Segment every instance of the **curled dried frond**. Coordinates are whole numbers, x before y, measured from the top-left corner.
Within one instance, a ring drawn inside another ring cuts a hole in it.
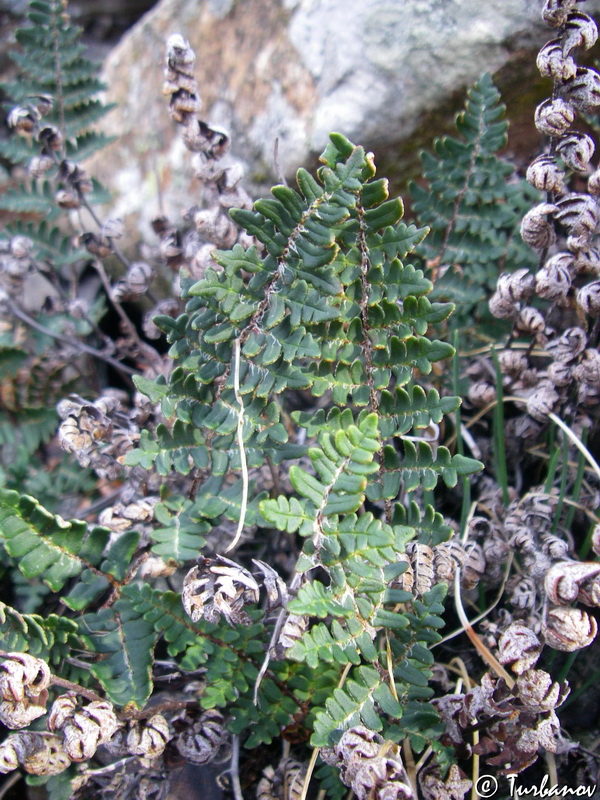
[[[107,701],[94,701],[65,719],[61,727],[64,740],[64,748],[72,761],[82,761],[91,758],[95,753],[99,745],[109,741],[119,727],[119,723],[111,703]]]
[[[565,188],[565,172],[559,165],[555,157],[548,155],[542,155],[535,159],[527,169],[526,178],[527,182],[539,190],[546,192],[552,192],[558,195],[564,194]]]
[[[434,550],[427,545],[417,542],[411,542],[406,545],[406,550],[411,562],[413,574],[413,593],[417,596],[421,596],[430,590],[435,582],[434,559]]]
[[[542,385],[527,398],[527,412],[535,419],[541,422],[547,421],[549,413],[553,411],[557,406],[560,400],[560,396],[551,384],[547,383]]]
[[[521,224],[521,235],[524,242],[533,248],[538,249],[543,249],[552,245],[556,240],[556,235],[552,221],[549,218],[558,210],[556,205],[549,203],[541,203],[529,211],[524,217]]]
[[[548,25],[559,28],[566,23],[569,12],[576,8],[578,0],[546,0],[542,13],[542,17]]]
[[[486,381],[481,381],[470,385],[468,396],[471,403],[478,408],[482,408],[487,406],[495,401],[497,394],[495,386]]]
[[[537,273],[535,277],[535,291],[538,296],[545,299],[554,301],[563,298],[565,298],[571,286],[571,274],[569,270],[569,266],[573,261],[573,256],[569,253],[560,253],[547,260],[545,264]]]
[[[165,718],[161,714],[156,714],[147,719],[134,722],[131,726],[126,738],[126,744],[128,752],[132,754],[151,759],[155,758],[162,754],[171,737],[168,724]]]
[[[224,748],[228,738],[224,723],[224,719],[221,713],[215,709],[211,709],[204,712],[196,722],[179,735],[175,741],[176,746],[181,755],[191,763],[200,765],[209,763],[222,757]]]
[[[598,206],[593,198],[585,194],[571,193],[557,200],[554,218],[567,229],[569,233],[578,236],[592,236],[598,224]]]
[[[547,377],[555,387],[562,388],[567,386],[571,383],[572,377],[572,368],[568,364],[558,361],[554,361],[548,368],[547,373]]]
[[[513,349],[505,349],[499,355],[499,361],[503,374],[516,377],[522,373],[528,366],[528,362],[526,357],[518,351]]]
[[[306,766],[299,762],[289,758],[284,758],[279,763],[276,770],[269,766],[263,770],[263,776],[257,786],[256,796],[258,800],[300,800],[306,775]]]
[[[578,132],[573,132],[570,134],[562,137],[558,143],[557,147],[557,151],[561,156],[566,166],[570,169],[577,172],[586,173],[595,150],[595,145],[593,140],[589,135]]]
[[[4,700],[14,702],[21,702],[28,698],[38,698],[49,686],[51,675],[50,670],[46,662],[26,653],[14,652],[7,655],[0,665],[0,696]]]
[[[357,725],[344,732],[338,743],[332,748],[332,752],[324,755],[328,763],[337,764],[340,769],[340,776],[343,783],[351,788],[359,800],[367,800],[375,797],[390,800],[412,800],[414,796],[409,779],[402,762],[398,745],[384,740],[380,735],[361,725]]]
[[[284,659],[288,650],[298,641],[302,638],[308,627],[308,618],[302,615],[288,614],[274,649],[274,657],[277,659]]]
[[[517,677],[517,686],[519,697],[525,706],[536,712],[545,712],[555,709],[563,703],[570,691],[568,684],[562,684],[552,681],[552,677],[545,671],[537,669],[528,669]]]
[[[456,764],[452,764],[444,781],[441,777],[437,766],[428,768],[419,772],[419,783],[423,796],[424,800],[462,800],[472,788],[473,784],[471,780],[467,779],[465,774]]]
[[[558,338],[548,342],[546,348],[553,358],[561,362],[568,363],[577,358],[584,350],[587,344],[587,334],[582,328],[576,327],[566,329],[562,335]]]
[[[204,617],[208,622],[216,622],[222,614],[230,624],[250,624],[251,620],[245,611],[244,606],[250,603],[257,603],[259,599],[259,585],[249,572],[234,562],[222,556],[218,556],[217,559],[203,559],[200,565],[191,569],[186,576],[183,583],[182,600],[186,612],[194,622]]]
[[[575,110],[571,105],[561,98],[547,99],[537,106],[535,114],[535,125],[539,132],[547,136],[558,136],[564,134],[573,122],[575,118]]]
[[[47,727],[49,731],[53,731],[60,730],[68,719],[72,717],[78,706],[78,699],[75,692],[68,692],[63,695],[59,696],[53,703],[50,710],[47,721]]]
[[[576,48],[589,49],[595,44],[598,38],[598,29],[596,23],[590,16],[580,11],[574,10],[569,13],[561,36],[563,52],[567,55]]]
[[[286,607],[289,598],[287,588],[285,583],[276,571],[269,565],[263,561],[252,559],[253,563],[259,568],[263,575],[263,583],[267,593],[267,611],[271,611],[277,608]]]
[[[501,664],[510,666],[515,673],[520,675],[535,666],[539,658],[542,648],[540,641],[533,631],[524,624],[515,622],[510,625],[500,638],[498,659]]]
[[[595,638],[597,631],[597,624],[595,619],[583,610],[565,606],[549,608],[543,623],[542,631],[546,644],[555,649],[567,652],[572,652],[589,646]]]
[[[593,113],[600,103],[600,76],[594,69],[583,67],[578,67],[574,76],[570,77],[565,84],[564,90],[567,100],[575,106],[580,111],[584,113]],[[570,56],[564,61],[571,62]]]
[[[570,561],[561,561],[552,565],[546,574],[544,581],[544,588],[547,596],[552,603],[559,606],[569,604],[577,599],[582,585],[600,575],[600,564],[588,562]]]
[[[595,349],[586,349],[582,355],[579,362],[573,369],[573,376],[577,382],[593,387],[600,387],[600,352]]]
[[[576,302],[583,312],[595,318],[600,316],[600,281],[594,281],[577,290],[576,295]]]
[[[572,57],[566,56],[563,51],[562,41],[559,37],[551,40],[544,45],[539,52],[536,60],[536,64],[541,75],[562,83],[575,77],[577,70],[576,64]]]
[[[154,276],[154,270],[150,265],[144,262],[133,262],[126,273],[125,282],[129,291],[135,296],[143,294],[147,291],[150,284]]]

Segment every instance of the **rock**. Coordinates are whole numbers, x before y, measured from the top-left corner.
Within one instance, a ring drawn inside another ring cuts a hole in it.
[[[119,104],[104,127],[121,139],[101,156],[106,166],[99,175],[118,196],[116,213],[122,216],[142,211],[143,227],[158,210],[159,189],[165,213],[188,207],[198,195],[190,167],[190,156],[181,143],[179,128],[170,121],[161,91],[164,42],[170,34],[179,32],[189,40],[197,55],[195,71],[203,101],[201,117],[232,132],[234,154],[243,157],[253,181],[270,181],[276,173],[274,150],[277,139],[279,167],[288,178],[299,165],[309,165],[324,146],[329,132],[336,130],[376,151],[387,151],[409,138],[425,118],[488,71],[495,72],[526,56],[533,76],[536,50],[553,34],[540,19],[541,2],[525,0],[396,0],[249,0],[162,0],[127,33],[106,61],[104,78],[110,87],[106,98]],[[600,11],[600,0],[590,0],[583,9],[590,14]],[[429,142],[440,131],[428,129]]]

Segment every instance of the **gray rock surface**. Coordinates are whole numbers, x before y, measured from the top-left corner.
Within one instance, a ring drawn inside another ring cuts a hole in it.
[[[333,129],[373,149],[389,149],[409,137],[429,113],[488,71],[494,72],[527,54],[532,66],[537,48],[552,35],[540,19],[542,0],[299,0],[162,0],[127,33],[105,63],[105,79],[110,86],[108,97],[121,105],[109,118],[109,132],[120,136],[120,143],[102,157],[109,168],[102,176],[120,196],[118,213],[157,210],[156,196],[159,186],[166,212],[175,207],[193,184],[187,151],[183,149],[177,127],[169,119],[160,90],[164,40],[174,32],[183,34],[197,53],[196,73],[204,103],[202,117],[231,131],[236,153],[244,158],[255,181],[268,180],[274,175],[274,144],[278,139],[278,161],[286,176],[320,152]],[[589,0],[583,8],[590,14],[600,12],[600,0]]]

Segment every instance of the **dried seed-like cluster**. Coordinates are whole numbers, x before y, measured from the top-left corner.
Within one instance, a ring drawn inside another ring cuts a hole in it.
[[[192,164],[196,177],[203,183],[208,208],[191,207],[184,217],[194,223],[195,233],[186,239],[190,247],[189,258],[184,243],[178,233],[168,226],[161,233],[161,253],[171,266],[180,265],[184,259],[188,269],[197,278],[202,277],[207,268],[218,268],[210,254],[217,248],[230,248],[238,241],[248,246],[252,239],[240,231],[227,213],[231,207],[250,208],[253,203],[241,185],[243,170],[240,164],[227,158],[231,143],[227,132],[198,119],[197,114],[200,108],[200,101],[196,82],[193,76],[195,56],[188,42],[177,33],[167,41],[163,93],[170,97],[169,106],[172,119],[183,127],[183,142],[188,149],[195,153]]]
[[[217,622],[222,615],[231,624],[250,624],[251,620],[244,609],[245,605],[259,602],[259,585],[249,572],[234,562],[222,556],[218,556],[216,560],[203,558],[202,563],[190,570],[183,581],[182,601],[186,612],[194,622],[202,618],[210,622]]]
[[[52,731],[62,731],[64,749],[70,759],[75,762],[87,760],[94,755],[99,745],[108,742],[116,732],[119,725],[116,715],[112,706],[108,701],[93,701],[79,710],[73,703],[73,697],[69,695],[67,699],[58,698],[55,704],[59,704],[56,709],[52,708],[47,725]]]
[[[48,696],[47,687],[49,686],[51,674],[47,664],[42,660],[25,653],[9,653],[7,657],[0,665],[0,721],[7,727],[12,729],[23,728],[29,725],[32,721],[46,713],[45,707]]]
[[[99,476],[114,480],[122,474],[123,470],[121,459],[134,445],[139,437],[139,429],[125,405],[128,401],[127,395],[120,391],[109,389],[94,402],[90,403],[74,395],[59,402],[57,406],[58,414],[63,420],[59,427],[58,435],[62,449],[74,454],[81,466],[93,468]]]
[[[560,725],[555,710],[568,697],[568,685],[553,682],[549,673],[534,668],[541,649],[525,626],[515,625],[508,628],[501,640],[500,661],[510,665],[519,675],[514,687],[509,688],[504,680],[485,673],[480,684],[465,694],[449,695],[434,701],[446,725],[446,734],[449,741],[458,744],[485,758],[487,764],[499,767],[501,773],[520,772],[535,762],[540,748],[553,752],[559,752],[563,746],[560,736]],[[468,743],[468,733],[476,728],[480,730],[479,742],[473,746]]]
[[[433,547],[417,542],[410,542],[406,548],[406,562],[409,567],[390,584],[390,588],[399,588],[413,593],[416,597],[420,597],[430,590],[437,583],[446,582],[453,591],[453,581],[457,568],[461,568],[461,586],[466,590],[474,588],[486,571],[486,559],[481,545],[476,540],[470,540],[464,545],[457,535],[447,542],[441,543]]]
[[[528,355],[528,369],[534,371],[535,379],[525,386],[521,375],[510,374],[500,362],[507,379],[506,388],[527,401],[527,411],[537,422],[544,423],[550,412],[560,413],[576,393],[579,404],[588,408],[596,404],[600,396],[600,376],[577,369],[586,350],[597,352],[596,343],[588,340],[587,317],[597,318],[600,314],[600,292],[588,276],[597,277],[600,271],[600,257],[594,242],[600,215],[598,200],[600,179],[590,165],[596,147],[591,136],[571,128],[578,113],[587,113],[600,106],[600,76],[592,69],[579,67],[574,59],[577,49],[590,49],[598,37],[597,25],[588,15],[576,9],[576,2],[546,2],[542,17],[557,30],[557,36],[542,48],[537,61],[541,74],[555,82],[552,98],[541,103],[535,114],[536,127],[549,141],[549,152],[536,158],[526,172],[529,183],[546,193],[546,198],[525,215],[521,229],[523,241],[540,252],[542,264],[534,276],[522,270],[499,278],[496,291],[490,300],[490,310],[497,318],[514,320],[513,337],[532,336],[536,345],[548,355]],[[571,174],[589,176],[587,193],[569,190],[568,183]],[[570,315],[556,313],[556,309],[576,306],[581,324],[579,328],[569,328]],[[483,389],[475,384],[469,394],[474,405],[485,405]],[[535,297],[547,302],[545,307],[528,305]],[[520,425],[520,431],[529,435],[536,430],[529,425]],[[573,365],[573,370],[555,366],[556,362]],[[520,292],[518,288],[524,279],[528,291]]]
[[[399,746],[382,738],[379,734],[361,725],[357,725],[344,732],[338,743],[331,749],[321,749],[321,756],[326,763],[338,766],[342,782],[351,788],[359,800],[367,800],[374,797],[386,798],[386,800],[413,800],[414,794],[401,758]]]
[[[179,735],[175,741],[176,746],[181,755],[191,763],[201,765],[226,757],[228,734],[225,728],[225,721],[221,713],[215,709],[211,709],[202,713],[199,719],[190,725]]]
[[[63,742],[59,736],[48,736],[40,733],[30,732],[20,732],[9,736],[6,740],[0,743],[0,773],[5,773],[21,767],[27,772],[35,775],[50,776],[62,773],[72,762],[63,747]]]
[[[290,758],[284,758],[279,763],[276,770],[269,766],[263,770],[263,776],[257,786],[256,794],[257,800],[300,800],[306,774],[306,766]]]

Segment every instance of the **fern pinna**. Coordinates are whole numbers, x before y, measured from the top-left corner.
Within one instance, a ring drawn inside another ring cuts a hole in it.
[[[169,338],[174,367],[168,378],[135,378],[138,389],[161,408],[163,422],[142,432],[138,446],[124,456],[125,466],[163,475],[164,492],[154,514],[157,523],[146,542],[132,532],[116,535],[53,517],[31,500],[6,491],[0,496],[4,545],[28,579],[41,579],[56,593],[68,588],[64,601],[77,628],[66,628],[60,639],[36,618],[31,624],[50,663],[59,657],[66,636],[81,653],[66,675],[86,686],[99,684],[110,701],[137,719],[162,676],[153,654],[158,640],[180,669],[204,673],[204,685],[196,701],[207,715],[221,709],[229,729],[249,747],[273,740],[282,730],[298,724],[313,747],[333,746],[345,730],[360,723],[396,742],[408,736],[415,751],[433,743],[440,730],[437,712],[430,706],[431,644],[438,641],[446,586],[426,571],[427,554],[450,537],[451,530],[431,506],[417,502],[442,479],[448,487],[481,468],[480,463],[440,447],[431,432],[460,404],[457,397],[441,396],[428,379],[434,363],[451,356],[452,346],[427,337],[428,327],[449,317],[451,304],[429,302],[432,283],[405,259],[427,232],[402,222],[402,202],[389,198],[386,179],[376,179],[372,155],[334,133],[315,179],[303,169],[297,173],[298,190],[278,185],[251,210],[232,210],[232,217],[258,244],[214,252],[215,265],[199,281],[182,274],[185,314],[154,319]],[[288,586],[272,567],[256,559],[259,578],[224,555],[211,555],[206,542],[214,534],[232,550],[241,539],[248,546],[248,530],[258,545],[281,531],[305,541]],[[173,569],[188,567],[181,595],[135,577],[150,549]],[[319,774],[325,788],[332,783],[331,766],[323,765]],[[15,615],[3,611],[6,630],[15,628]],[[258,608],[261,586],[267,591],[266,608]]]

